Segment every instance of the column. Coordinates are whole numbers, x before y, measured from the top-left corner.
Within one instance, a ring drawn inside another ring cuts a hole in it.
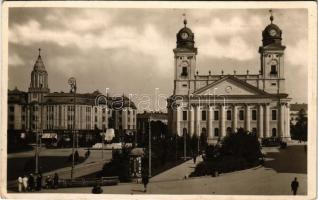
[[[220,116],[221,114],[220,121],[220,129],[221,137],[225,137],[226,136],[225,127],[225,106],[222,104],[221,103],[220,110]]]
[[[194,132],[194,109],[191,105],[189,112],[189,132],[191,137],[193,136]]]
[[[280,107],[279,111],[280,115],[279,122],[279,136],[282,137],[286,137],[285,130],[285,123],[284,116],[285,112],[284,105],[283,103],[280,103]]]
[[[176,110],[176,133],[179,137],[181,135],[180,130],[180,107],[178,106]]]
[[[246,105],[245,110],[245,114],[246,112],[245,117],[245,127],[246,131],[251,131],[250,128],[250,106],[248,105]]]
[[[232,124],[233,122],[232,128],[233,132],[236,132],[237,126],[237,108],[234,104],[233,106],[233,119]]]
[[[213,116],[212,113],[213,111],[211,106],[209,106],[208,111],[208,139],[212,139],[213,137],[213,135],[212,130],[213,132],[212,123],[212,119],[213,121],[212,116]]]
[[[270,137],[269,126],[269,116],[270,118],[269,109],[269,104],[266,104],[265,107],[265,119],[264,123],[265,127],[265,137]]]
[[[285,131],[287,133],[285,134],[288,139],[290,139],[291,135],[290,137],[290,108],[289,104],[286,104],[285,110],[286,109],[285,115],[286,127],[287,127]]]
[[[195,127],[195,132],[199,138],[200,134],[200,106],[198,106],[200,105],[196,106],[196,112]]]
[[[264,138],[263,129],[263,123],[264,125],[263,116],[263,106],[261,105],[259,105],[258,114],[259,115],[258,118],[258,128],[257,133],[258,131],[258,137],[260,138]]]

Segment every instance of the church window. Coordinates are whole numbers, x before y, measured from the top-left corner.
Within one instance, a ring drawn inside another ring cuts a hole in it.
[[[187,120],[187,111],[183,111],[183,119],[184,121]]]
[[[272,137],[276,137],[277,133],[275,132],[277,132],[276,128],[273,128],[272,131]]]
[[[214,136],[219,136],[219,130],[220,129],[216,128],[214,130]]]
[[[257,111],[256,110],[252,110],[252,120],[257,120]]]
[[[244,112],[245,111],[241,110],[239,112],[239,120],[244,120]]]
[[[207,112],[204,110],[201,112],[201,117],[202,121],[206,121]]]
[[[37,96],[37,94],[35,93],[33,93],[33,98],[36,98]]]
[[[277,120],[277,110],[272,110],[272,120]]]
[[[187,76],[188,74],[188,72],[187,67],[182,67],[182,71],[181,76]]]
[[[271,69],[270,74],[274,75],[278,74],[277,73],[276,65],[271,65]]]
[[[219,120],[219,111],[214,111],[214,120],[217,120],[215,121]]]
[[[231,110],[228,110],[227,113],[227,120],[231,120]]]

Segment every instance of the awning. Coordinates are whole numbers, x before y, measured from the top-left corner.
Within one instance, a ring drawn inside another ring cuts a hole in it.
[[[57,139],[57,134],[55,133],[43,133],[42,135],[42,139],[49,139],[53,138]]]

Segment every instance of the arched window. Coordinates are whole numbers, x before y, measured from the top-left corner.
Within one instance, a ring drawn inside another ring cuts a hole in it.
[[[270,74],[273,75],[277,75],[277,61],[273,60],[272,62],[271,60],[271,67],[270,70],[271,68]]]
[[[201,136],[203,134],[206,134],[207,131],[206,128],[202,128],[201,132]]]
[[[214,136],[218,137],[219,135],[219,129],[218,128],[214,128]]]
[[[277,132],[276,128],[273,128],[272,131],[272,137],[276,137],[277,133]]]
[[[182,71],[181,76],[187,76],[188,75],[188,71],[187,67],[183,66],[185,67],[182,67]]]
[[[184,137],[187,133],[187,128],[183,128],[183,135]]]

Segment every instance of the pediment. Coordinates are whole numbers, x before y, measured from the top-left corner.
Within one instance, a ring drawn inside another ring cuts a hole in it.
[[[265,92],[246,82],[231,76],[228,76],[209,84],[199,89],[194,92],[195,95],[224,95],[229,96],[234,95],[232,96],[242,95],[246,96],[253,95],[265,95],[269,94]]]

